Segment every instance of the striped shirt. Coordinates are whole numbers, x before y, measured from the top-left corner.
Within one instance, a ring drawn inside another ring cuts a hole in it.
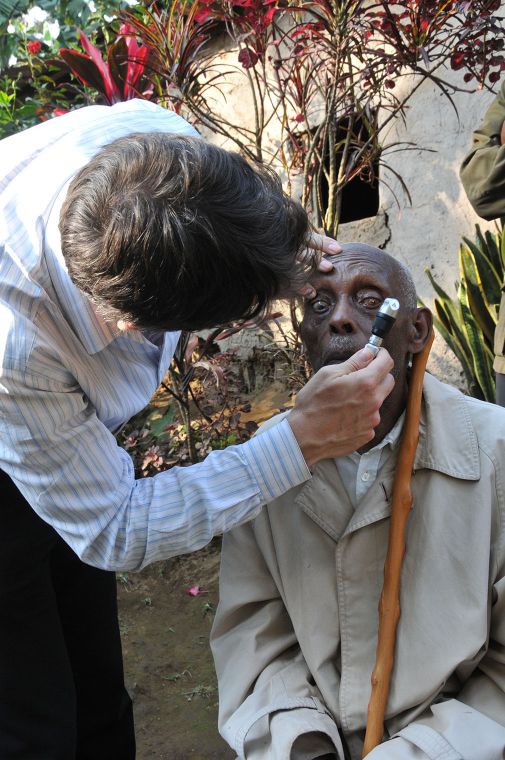
[[[168,368],[179,334],[166,332],[160,342],[139,331],[120,332],[115,324],[102,319],[68,277],[61,251],[58,227],[59,212],[71,177],[106,143],[131,132],[157,131],[196,135],[196,131],[179,116],[145,101],[134,100],[112,106],[88,106],[0,141],[0,165],[4,173],[0,181],[0,466],[12,479],[39,516],[50,524],[86,563],[108,569],[139,569],[150,562],[198,549],[214,536],[256,516],[263,505],[311,476],[287,421],[249,442],[210,454],[204,462],[190,467],[179,467],[136,481],[131,457],[117,445],[113,432],[146,405]]]

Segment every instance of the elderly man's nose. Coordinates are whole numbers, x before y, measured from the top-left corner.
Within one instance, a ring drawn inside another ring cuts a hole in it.
[[[335,308],[330,319],[330,330],[336,334],[350,334],[355,332],[356,327],[349,305],[341,302]]]

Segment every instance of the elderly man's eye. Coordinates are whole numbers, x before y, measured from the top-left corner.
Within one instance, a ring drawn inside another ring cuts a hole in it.
[[[368,295],[360,298],[360,303],[367,308],[374,309],[379,307],[383,303],[383,299],[377,296]]]
[[[314,313],[319,314],[323,314],[327,312],[329,307],[327,301],[320,299],[315,299],[311,304],[311,308]]]

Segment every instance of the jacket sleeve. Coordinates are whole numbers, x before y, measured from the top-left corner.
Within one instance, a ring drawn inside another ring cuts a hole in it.
[[[343,760],[344,755],[337,727],[326,708],[302,655],[279,589],[256,540],[255,529],[257,521],[266,520],[264,511],[257,520],[234,530],[223,538],[220,583],[220,600],[211,636],[211,644],[219,683],[219,728],[222,735],[239,757],[248,760],[310,760],[329,753],[338,760]],[[307,742],[313,748],[307,751]]]
[[[491,220],[505,215],[505,145],[501,145],[500,138],[501,127],[505,119],[505,81],[498,94],[486,112],[482,124],[473,134],[472,148],[464,159],[460,169],[461,180],[469,200],[477,214],[487,220]]]

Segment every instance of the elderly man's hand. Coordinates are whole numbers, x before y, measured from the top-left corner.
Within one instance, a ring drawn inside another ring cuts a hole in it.
[[[341,252],[341,246],[333,239],[327,236],[313,232],[310,236],[308,246],[308,250],[305,255],[317,257],[318,261],[318,270],[324,272],[330,272],[333,268],[333,264],[328,259],[324,258],[324,254],[337,254]],[[315,289],[308,283],[301,288],[299,294],[306,298],[311,298],[315,296]]]
[[[360,448],[373,439],[374,430],[380,423],[379,409],[394,387],[394,380],[390,373],[394,363],[385,349],[381,349],[374,361],[370,350],[363,348],[342,364],[322,367],[298,394],[295,406],[287,418],[306,461],[310,467],[322,459],[341,457]]]

